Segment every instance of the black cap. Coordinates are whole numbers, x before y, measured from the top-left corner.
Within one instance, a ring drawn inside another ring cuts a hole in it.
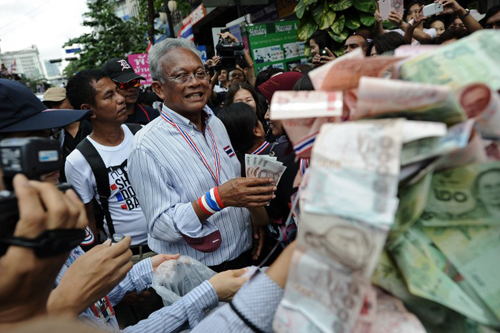
[[[125,83],[130,81],[134,79],[140,79],[145,80],[145,78],[136,74],[133,69],[131,65],[125,60],[120,58],[114,58],[109,60],[103,65],[102,70],[109,78],[116,82]]]
[[[56,110],[48,109],[35,95],[31,90],[24,85],[15,81],[4,79],[0,79],[0,133],[7,133],[29,131],[35,131],[63,127],[90,116],[92,112],[91,110]]]

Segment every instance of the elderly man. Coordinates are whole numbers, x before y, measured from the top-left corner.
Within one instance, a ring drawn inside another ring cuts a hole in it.
[[[147,220],[149,234],[148,243],[151,249],[158,253],[179,253],[193,257],[217,271],[248,266],[251,256],[252,238],[251,213],[254,222],[263,222],[265,214],[263,207],[273,198],[276,187],[272,186],[272,178],[240,178],[240,165],[234,153],[225,127],[205,104],[210,96],[209,79],[197,50],[191,42],[181,39],[166,39],[152,48],[149,55],[150,66],[153,82],[152,87],[164,103],[161,116],[150,123],[136,135],[129,159],[130,178]]]

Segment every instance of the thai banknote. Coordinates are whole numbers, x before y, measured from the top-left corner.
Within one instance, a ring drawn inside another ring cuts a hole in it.
[[[271,178],[274,180],[274,184],[277,185],[286,169],[282,162],[277,161],[277,157],[272,157],[268,155],[251,155],[245,154],[245,165],[246,177],[251,178]]]
[[[449,129],[447,134],[443,136],[438,136],[428,137],[412,141],[404,144],[401,154],[401,165],[406,165],[440,155],[445,155],[462,148],[466,147],[470,138],[474,124],[474,120],[471,119],[465,122],[457,124]]]
[[[321,89],[326,91],[345,90],[352,89],[358,87],[359,82],[362,77],[382,77],[390,67],[404,59],[399,57],[369,57],[371,58],[360,59],[356,58],[343,61],[338,63],[331,67],[326,80],[323,83]]]
[[[486,84],[479,83],[475,84],[469,85],[459,90],[457,94],[457,98],[468,117],[474,119],[476,122],[476,127],[484,138],[493,139],[500,139],[500,96],[496,92],[491,90]]]
[[[424,228],[426,234],[446,256],[498,319],[500,320],[500,267],[498,264],[498,256],[500,252],[500,227],[487,226],[485,227],[458,227]]]
[[[310,118],[323,117],[338,117],[342,116],[343,103],[342,101],[343,97],[342,92],[336,91],[332,92],[320,91],[277,91],[273,96],[270,108],[271,112],[271,119],[275,119],[279,120],[286,119],[302,119],[306,117]]]
[[[310,157],[312,147],[319,130],[324,123],[333,122],[341,122],[343,109],[342,92],[299,91],[278,91],[274,97],[270,107],[271,119],[276,120],[281,120],[283,126],[293,146],[296,155],[301,158],[306,158]]]
[[[403,143],[405,144],[417,140],[429,137],[439,137],[447,135],[447,128],[445,124],[438,122],[418,121],[406,120],[403,124]]]
[[[426,226],[446,226],[467,225],[472,226],[493,224],[500,225],[500,162],[495,161],[478,164],[473,164],[441,171],[434,174],[432,179],[430,191],[425,209],[420,219],[422,224]]]
[[[330,76],[330,71],[332,67],[338,65],[338,63],[352,59],[364,59],[365,56],[361,48],[358,48],[351,52],[323,65],[315,69],[308,73],[312,83],[316,91],[326,90],[322,88],[325,81],[335,79]]]
[[[387,245],[391,245],[394,241],[398,240],[404,232],[414,225],[419,219],[426,206],[429,191],[432,179],[432,172],[430,172],[413,184],[408,184],[405,186],[401,186],[398,194],[400,199],[394,225],[392,226],[388,236]]]
[[[404,120],[377,120],[375,121],[351,122],[339,124],[327,124],[323,126],[314,146],[312,161],[312,170],[308,187],[308,191],[310,200],[306,201],[305,209],[311,212],[329,215],[334,214],[357,219],[374,224],[392,224],[397,207],[397,200],[396,195],[398,182],[400,151],[402,144],[402,132]]]
[[[318,214],[350,217],[361,220],[374,225],[389,225],[393,223],[398,204],[397,193],[398,179],[397,175],[378,174],[370,171],[344,168],[336,170],[312,166],[308,189],[308,199],[305,206],[305,210]]]
[[[339,266],[309,250],[303,250],[297,249],[293,255],[284,296],[280,304],[283,311],[277,310],[273,325],[276,332],[306,332],[312,327],[321,332],[349,332],[353,327],[362,307],[365,293],[365,289],[369,287],[369,280]]]
[[[350,119],[370,118],[379,117],[404,117],[408,119],[433,121],[446,123],[448,125],[453,125],[466,120],[465,114],[458,104],[454,92],[450,87],[442,85],[426,84],[396,80],[388,80],[370,77],[363,77],[360,81],[357,96],[357,106],[354,113],[351,110]]]
[[[442,46],[436,50],[413,59],[409,60],[401,66],[401,76],[402,80],[443,85],[448,85],[454,88],[458,88],[466,84],[479,83],[484,83],[491,87],[495,91],[500,89],[500,50],[500,36],[495,30],[483,30],[475,33],[454,43]]]
[[[401,332],[410,333],[424,333],[426,330],[416,316],[409,312],[408,311],[400,300],[377,289],[374,305],[373,318],[369,318],[370,322],[362,321],[363,317],[363,309],[352,332],[355,333],[397,333]]]
[[[435,259],[436,255],[432,252],[440,251],[432,245],[432,241],[428,238],[422,230],[412,227],[406,231],[398,241],[393,243],[389,248],[389,252],[394,259],[405,280],[409,290],[412,294],[437,302],[466,316],[480,323],[488,325],[496,325],[497,320],[488,309],[486,309],[476,302],[466,293],[444,272]]]

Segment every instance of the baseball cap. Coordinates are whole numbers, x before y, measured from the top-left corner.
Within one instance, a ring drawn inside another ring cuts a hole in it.
[[[6,79],[0,79],[0,133],[6,133],[28,131],[35,131],[54,128],[63,127],[80,120],[91,115],[92,110],[56,110],[48,109],[35,95],[29,88],[18,82]]]
[[[145,78],[136,74],[133,69],[131,65],[125,60],[120,58],[112,58],[103,65],[102,70],[106,75],[114,81],[124,83],[128,82],[134,79],[140,79],[145,80]]]
[[[63,101],[66,97],[66,89],[65,89],[61,87],[54,87],[48,89],[43,96],[43,101],[54,102],[59,102]]]
[[[268,80],[259,86],[258,85],[258,89],[268,102],[270,104],[272,97],[276,91],[288,91],[292,90],[295,84],[304,74],[297,72],[281,72],[283,73],[278,73]]]

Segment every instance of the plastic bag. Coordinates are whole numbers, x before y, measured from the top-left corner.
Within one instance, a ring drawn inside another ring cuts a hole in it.
[[[169,306],[206,280],[207,280],[217,273],[198,261],[188,256],[180,256],[179,259],[173,260],[168,260],[162,263],[156,270],[154,277],[152,286],[162,298],[165,306]]]

